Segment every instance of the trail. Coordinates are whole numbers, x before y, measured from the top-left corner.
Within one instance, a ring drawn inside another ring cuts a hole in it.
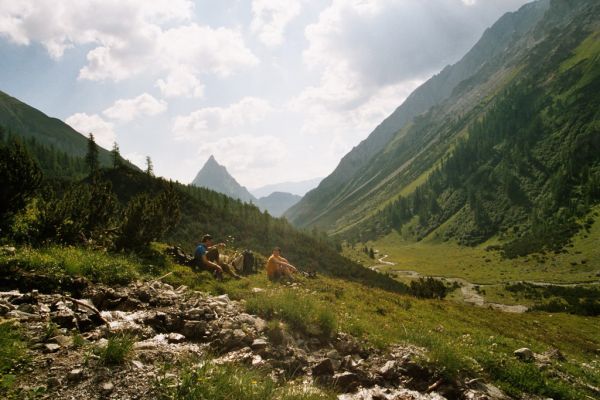
[[[464,302],[473,306],[493,308],[504,312],[519,313],[527,312],[528,307],[524,305],[510,305],[498,303],[486,302],[484,297],[477,288],[494,286],[489,284],[475,284],[462,278],[454,277],[432,276],[435,279],[459,284]],[[585,285],[599,285],[600,281],[592,282],[581,282],[562,284],[555,284],[550,282],[528,281],[514,281],[506,283],[510,284],[521,283],[530,284],[538,286],[550,286],[573,287]],[[402,270],[392,269],[385,272],[412,279],[417,279],[426,276],[414,270]],[[397,265],[394,262],[386,261],[387,254],[377,259],[379,263],[368,268],[378,272],[380,268]]]

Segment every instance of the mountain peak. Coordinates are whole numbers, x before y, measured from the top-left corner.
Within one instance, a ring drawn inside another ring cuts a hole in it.
[[[256,202],[256,199],[250,194],[246,188],[242,186],[230,175],[225,166],[218,163],[213,155],[210,156],[198,173],[192,183],[193,186],[204,187],[243,201],[246,202]]]

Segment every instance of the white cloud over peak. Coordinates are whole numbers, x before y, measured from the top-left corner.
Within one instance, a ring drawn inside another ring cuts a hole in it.
[[[195,139],[204,140],[208,139],[217,133],[226,134],[243,126],[256,124],[265,118],[273,109],[268,102],[262,99],[253,97],[245,97],[238,102],[227,107],[210,107],[202,108],[184,116],[180,116],[176,117],[173,123],[173,132],[176,138],[181,139]]]
[[[201,157],[207,158],[212,154],[219,163],[225,165],[227,169],[237,180],[245,185],[251,186],[261,184],[265,175],[273,177],[273,171],[286,169],[285,160],[288,155],[285,144],[278,138],[270,135],[258,136],[244,134],[235,136],[221,138],[217,141],[204,143],[199,146],[198,153]]]
[[[116,140],[116,135],[113,128],[113,124],[104,120],[97,114],[88,115],[87,113],[76,113],[65,119],[65,122],[77,131],[87,137],[89,133],[93,134],[96,143],[106,149],[110,149]]]
[[[252,12],[253,18],[251,24],[251,31],[256,34],[261,42],[268,46],[277,46],[282,44],[284,40],[284,32],[289,22],[299,15],[301,10],[301,0],[290,0],[286,1],[274,0],[252,0]]]
[[[141,116],[151,116],[159,114],[163,112],[167,109],[167,103],[163,100],[158,100],[147,93],[144,93],[132,99],[122,99],[118,100],[110,107],[103,111],[103,114],[107,117],[116,120],[127,122],[135,119]]]

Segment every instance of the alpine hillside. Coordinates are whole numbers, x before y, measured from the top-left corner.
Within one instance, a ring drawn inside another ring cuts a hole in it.
[[[87,138],[59,119],[50,117],[38,110],[5,93],[0,90],[0,125],[11,134],[33,142],[39,145],[54,149],[71,157],[82,158],[87,154]],[[99,160],[102,165],[108,165],[112,162],[109,151],[99,146]]]
[[[470,244],[481,243],[493,237],[502,239],[509,254],[518,254],[546,247],[560,246],[577,230],[576,222],[599,200],[600,175],[598,109],[600,76],[600,5],[594,1],[565,2],[540,0],[526,5],[516,12],[506,14],[485,32],[477,44],[455,65],[447,67],[420,87],[364,141],[343,158],[334,172],[285,214],[299,227],[317,227],[339,236],[364,240],[381,236],[393,230],[401,231],[405,237],[419,240],[428,236]]]

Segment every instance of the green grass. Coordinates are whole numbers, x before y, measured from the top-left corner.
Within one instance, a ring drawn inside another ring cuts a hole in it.
[[[94,351],[100,358],[100,362],[106,365],[121,365],[130,357],[136,340],[134,337],[127,335],[116,335],[109,337],[105,346],[99,346],[94,349]]]
[[[319,304],[326,304],[329,312],[336,316],[338,330],[356,335],[368,344],[381,348],[397,343],[418,345],[426,349],[425,361],[443,376],[460,378],[483,376],[501,386],[510,393],[528,392],[565,399],[579,399],[589,392],[579,383],[574,384],[548,372],[533,373],[512,355],[513,351],[522,347],[528,347],[538,353],[557,347],[567,358],[566,362],[556,363],[553,368],[573,374],[570,379],[595,384],[600,378],[599,370],[583,371],[581,365],[595,359],[600,345],[600,322],[599,318],[538,312],[521,314],[512,314],[464,305],[453,301],[421,300],[322,276],[316,280],[302,279],[300,290],[271,284],[260,276],[250,277],[246,290],[233,281],[222,283],[221,290],[246,299],[249,312],[256,312],[271,320],[269,330],[276,334],[280,328],[279,320],[300,318],[301,324],[307,324],[314,313],[294,312],[287,313],[285,304],[313,304],[317,310]],[[531,380],[527,385],[518,379],[524,370]],[[258,294],[253,293],[252,287],[262,287],[265,291]],[[289,329],[297,328],[286,321]]]
[[[256,294],[247,299],[246,308],[249,313],[256,314],[268,319],[280,318],[288,324],[292,330],[299,331],[309,335],[325,337],[330,337],[336,332],[337,326],[337,321],[335,316],[325,303],[290,288],[284,287],[280,289]]]
[[[323,400],[336,399],[334,395],[312,387],[303,387],[299,385],[288,384],[284,386],[276,383],[264,372],[233,364],[224,364],[218,365],[211,361],[204,361],[194,366],[186,366],[179,374],[179,379],[171,378],[166,378],[157,381],[156,390],[158,399],[165,400],[175,399],[182,400],[195,400],[200,399],[223,400]]]
[[[543,255],[538,254],[512,259],[504,259],[496,252],[486,251],[484,246],[466,247],[451,243],[416,242],[403,240],[399,234],[393,233],[374,242],[367,242],[367,246],[376,248],[380,254],[388,254],[386,261],[393,262],[397,265],[382,267],[380,271],[397,270],[412,270],[428,276],[460,277],[477,284],[496,284],[524,280],[556,283],[589,282],[597,281],[598,264],[600,266],[600,246],[596,246],[600,238],[600,224],[595,223],[589,233],[582,230],[573,240],[573,247],[567,247],[568,254],[547,253]],[[344,253],[350,258],[356,258],[356,252],[346,248]]]
[[[11,389],[16,380],[16,375],[20,366],[27,362],[26,344],[23,339],[18,323],[11,321],[0,321],[0,394],[10,394]]]
[[[141,263],[132,257],[111,254],[104,252],[75,247],[50,246],[39,249],[34,249],[26,247],[20,247],[15,256],[5,255],[0,255],[0,267],[18,267],[28,271],[34,271],[55,276],[83,276],[93,281],[109,284],[126,284],[139,277],[144,268]]]

